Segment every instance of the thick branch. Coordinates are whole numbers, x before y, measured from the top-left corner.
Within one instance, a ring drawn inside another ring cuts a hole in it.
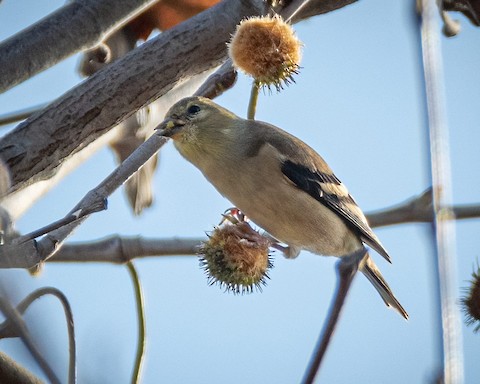
[[[71,2],[42,20],[3,42],[0,46],[0,68],[2,68],[0,79],[0,93],[14,86],[57,63],[78,51],[93,47],[110,31],[157,1],[158,0],[105,0],[101,1],[89,0],[77,0]]]
[[[0,352],[0,382],[5,383],[30,384],[43,384],[43,381],[38,378],[28,371],[22,366],[20,365],[3,352]]]

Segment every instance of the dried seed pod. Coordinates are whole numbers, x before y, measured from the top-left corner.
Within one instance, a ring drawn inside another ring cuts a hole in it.
[[[287,84],[293,80],[293,75],[298,73],[301,56],[301,50],[302,44],[295,35],[293,28],[279,16],[268,17],[252,17],[244,20],[238,25],[229,45],[229,54],[235,66],[252,77],[262,86],[275,86],[277,91],[281,89],[283,83]]]
[[[260,290],[268,278],[268,270],[273,266],[269,254],[270,241],[252,229],[246,221],[234,223],[228,222],[214,229],[208,240],[201,247],[199,253],[201,266],[207,274],[210,285],[217,284],[229,291],[236,293],[251,293],[254,287]]]

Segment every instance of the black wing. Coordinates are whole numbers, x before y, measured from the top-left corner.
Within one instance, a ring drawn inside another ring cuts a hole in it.
[[[324,173],[317,170],[313,171],[305,166],[287,160],[282,163],[282,171],[285,176],[299,188],[339,215],[353,232],[358,234],[361,239],[384,257],[387,261],[391,262],[389,255],[384,248],[379,242],[376,236],[366,222],[363,215],[354,200],[344,187],[339,179],[332,173]],[[322,189],[322,184],[326,187]],[[355,213],[358,209],[359,213]]]

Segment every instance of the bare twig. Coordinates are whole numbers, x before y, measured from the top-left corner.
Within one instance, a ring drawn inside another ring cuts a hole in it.
[[[74,324],[72,311],[67,298],[60,290],[52,287],[45,287],[37,290],[28,295],[27,297],[18,304],[16,309],[20,315],[23,315],[25,312],[34,301],[46,295],[52,295],[58,298],[63,307],[65,313],[69,342],[69,372],[68,383],[71,384],[76,382],[76,345]],[[0,325],[0,338],[15,337],[19,337],[18,330],[15,323],[14,325],[8,318],[4,323]]]
[[[337,270],[337,281],[338,285],[334,294],[334,298],[328,312],[328,316],[323,329],[315,347],[313,354],[305,375],[302,381],[303,384],[312,384],[314,381],[323,360],[325,354],[337,325],[347,295],[354,277],[362,260],[368,255],[365,249],[346,257],[344,257],[338,261],[336,266]]]
[[[48,262],[107,262],[117,264],[123,264],[134,259],[146,257],[173,256],[182,255],[196,255],[199,246],[206,238],[153,239],[147,239],[140,237],[126,238],[118,236],[113,236],[95,242],[75,243],[66,243]]]
[[[213,99],[219,96],[228,89],[232,88],[235,83],[237,79],[237,73],[233,66],[231,59],[227,59],[227,61],[216,71],[204,82],[194,94],[194,96],[201,96]]]
[[[0,295],[0,310],[11,324],[15,327],[15,332],[21,339],[38,364],[52,384],[60,384],[60,382],[56,375],[42,355],[35,344],[27,327],[21,316],[15,308],[8,302],[3,295]]]
[[[432,223],[434,219],[432,200],[432,190],[429,189],[419,195],[411,198],[400,204],[377,211],[366,214],[370,226],[377,227],[410,223]],[[476,218],[480,218],[480,204],[469,204],[465,205],[455,205],[450,208],[454,215],[456,220]]]
[[[106,202],[108,197],[112,193],[137,170],[165,143],[166,139],[156,135],[152,135],[100,184],[89,192],[84,197],[64,218],[31,233],[17,238],[10,244],[0,247],[0,254],[2,261],[10,264],[16,257],[23,258],[23,262],[34,263],[26,268],[31,268],[37,264],[46,260],[54,254],[54,253],[75,228],[83,222],[91,213],[106,209],[107,205]],[[48,232],[49,234],[36,243],[34,238]],[[14,249],[19,246],[23,249]],[[31,253],[24,253],[31,250]]]
[[[156,2],[158,0],[125,0],[120,2],[113,0],[96,1],[92,0],[70,1],[66,5],[34,25],[3,42],[0,46],[0,67],[2,71],[0,78],[0,93],[14,86],[57,63],[78,51],[92,47],[101,40],[108,33]]]
[[[127,267],[134,287],[137,317],[138,327],[138,341],[135,361],[131,383],[134,384],[140,383],[141,371],[145,355],[146,345],[146,325],[145,310],[144,297],[139,277],[133,262],[127,262]]]
[[[27,108],[13,112],[4,114],[5,115],[0,116],[0,126],[2,126],[17,122],[25,119],[29,117],[33,114],[38,112],[45,108],[47,104],[43,104],[39,105]]]
[[[290,22],[296,18],[298,19],[297,15],[300,15],[302,10],[307,8],[305,7],[311,2],[315,2],[312,0],[294,0],[290,2],[290,3],[285,9],[283,13],[283,17],[286,22]]]

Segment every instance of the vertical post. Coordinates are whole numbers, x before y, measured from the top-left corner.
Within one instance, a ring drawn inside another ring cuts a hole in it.
[[[460,319],[455,297],[457,271],[455,245],[454,215],[452,209],[450,156],[449,151],[449,137],[447,124],[442,62],[437,9],[436,0],[418,0],[420,19],[420,26],[424,81],[428,122],[430,166],[433,194],[433,208],[434,212],[433,233],[438,276],[438,289],[442,332],[443,356],[443,383],[448,384],[463,384],[463,351]]]

